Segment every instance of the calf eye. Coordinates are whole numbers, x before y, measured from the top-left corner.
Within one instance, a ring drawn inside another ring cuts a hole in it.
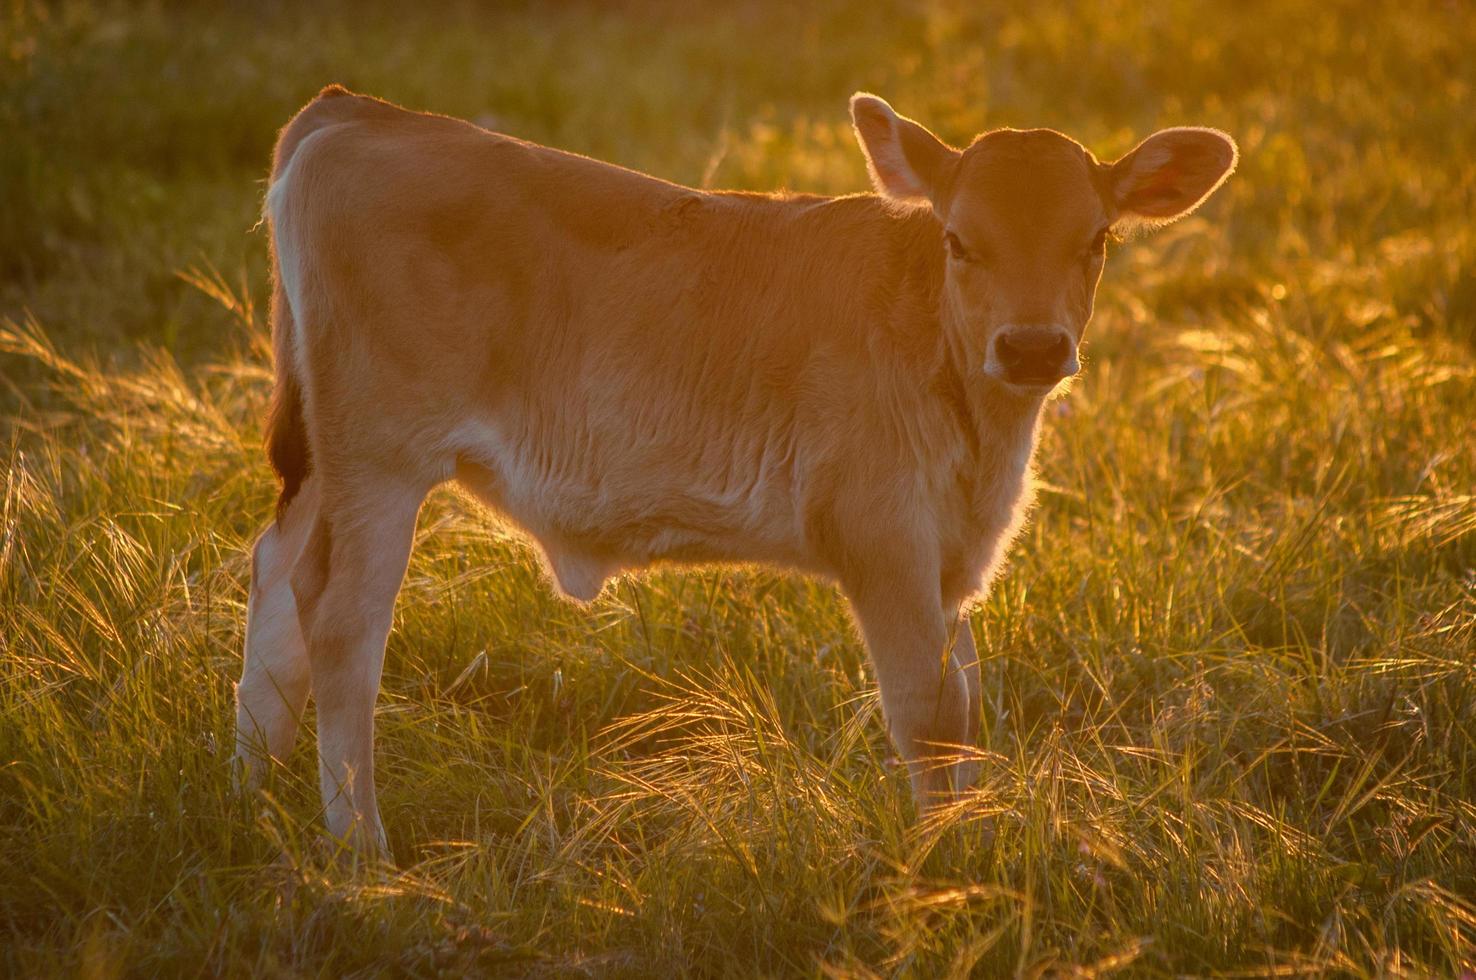
[[[950,231],[945,233],[945,243],[949,256],[956,260],[967,261],[972,260],[972,255],[963,247],[961,242],[955,234]]]

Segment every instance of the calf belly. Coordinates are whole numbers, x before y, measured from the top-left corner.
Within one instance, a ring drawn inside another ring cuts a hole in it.
[[[521,529],[541,551],[548,572],[561,593],[580,602],[594,599],[611,576],[665,562],[688,564],[735,563],[774,564],[822,575],[826,570],[806,551],[795,521],[785,516],[794,510],[792,501],[754,500],[737,493],[704,492],[690,487],[677,491],[652,485],[643,489],[624,480],[595,473],[558,481],[517,466],[491,464],[461,456],[454,471],[458,482],[489,508]]]

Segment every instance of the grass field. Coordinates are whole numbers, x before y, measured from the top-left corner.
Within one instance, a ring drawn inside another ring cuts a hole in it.
[[[1469,976],[1476,971],[1476,148],[1476,14],[1464,3],[946,3],[522,7],[65,3],[14,0],[0,12],[0,448],[7,455],[0,525],[0,970],[14,975],[817,975],[1236,975]],[[893,767],[861,644],[832,588],[752,568],[670,571],[616,583],[588,610],[557,602],[522,546],[454,494],[433,497],[399,607],[378,711],[380,802],[399,868],[350,874],[325,859],[310,738],[257,800],[232,798],[228,767],[251,538],[270,514],[275,488],[259,444],[270,375],[265,335],[266,251],[256,220],[275,127],[330,80],[697,185],[844,193],[866,187],[844,108],[852,90],[869,88],[958,143],[993,125],[1056,126],[1111,158],[1160,125],[1212,124],[1240,140],[1241,170],[1202,213],[1110,256],[1081,382],[1050,407],[1040,458],[1041,506],[995,590],[969,622],[985,658],[987,774],[975,795],[938,827],[913,827],[905,776]]]

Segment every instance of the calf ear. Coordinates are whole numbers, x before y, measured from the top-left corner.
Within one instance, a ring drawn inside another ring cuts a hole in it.
[[[1111,179],[1117,207],[1122,215],[1152,224],[1167,223],[1193,211],[1230,175],[1238,160],[1238,149],[1228,134],[1209,128],[1183,127],[1162,130],[1146,139],[1128,154],[1111,166]]]
[[[886,101],[867,93],[855,93],[850,102],[853,124],[875,188],[882,195],[900,200],[925,201],[937,204],[939,195],[960,154],[940,141],[923,126],[896,113]]]

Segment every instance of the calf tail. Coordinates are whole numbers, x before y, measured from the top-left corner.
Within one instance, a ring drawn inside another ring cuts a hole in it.
[[[304,413],[304,402],[293,351],[293,315],[281,282],[281,269],[273,269],[277,282],[274,288],[272,307],[272,326],[275,368],[275,384],[266,425],[266,447],[271,464],[282,482],[277,505],[277,518],[281,519],[287,507],[298,492],[311,469],[311,456]]]
[[[347,119],[373,101],[354,95],[339,85],[329,85],[282,129],[275,149],[271,181],[264,211],[270,227],[274,286],[271,313],[276,381],[266,426],[267,454],[282,483],[276,511],[279,521],[311,471],[312,464],[296,332],[301,326],[296,319],[303,311],[293,309],[287,286],[302,281],[301,249],[294,246],[289,189],[294,160],[304,141],[319,129]]]

